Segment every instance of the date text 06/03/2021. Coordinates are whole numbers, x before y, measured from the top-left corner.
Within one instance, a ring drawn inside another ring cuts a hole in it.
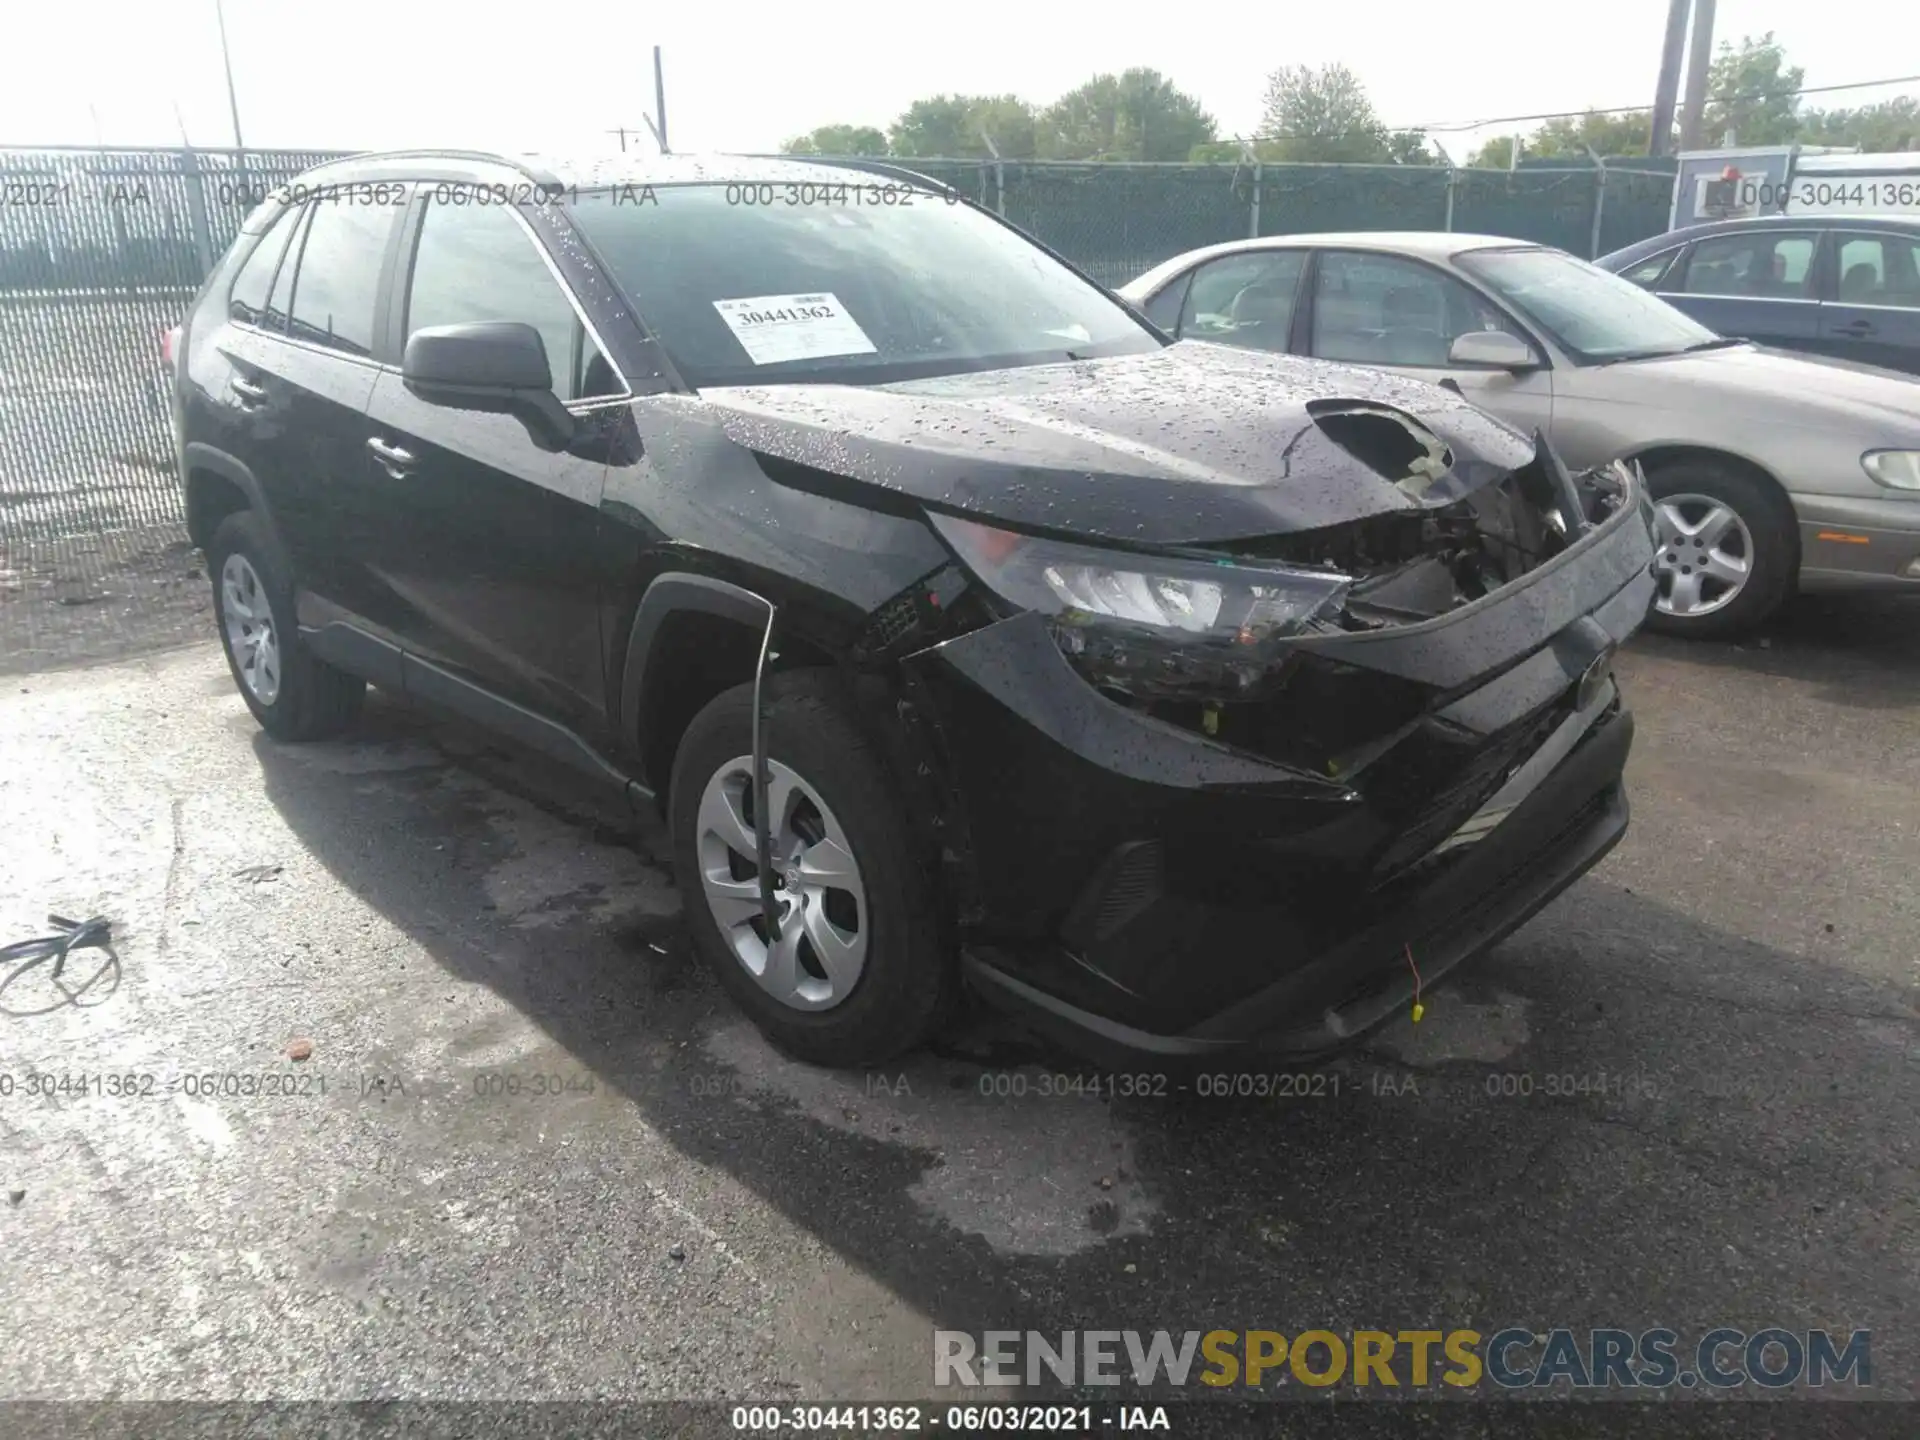
[[[1173,1426],[1165,1405],[1118,1404],[1108,1406],[1027,1404],[986,1405],[864,1404],[733,1405],[730,1418],[733,1431],[750,1434],[862,1432],[896,1436],[927,1432],[1084,1435],[1104,1430],[1172,1432]]]

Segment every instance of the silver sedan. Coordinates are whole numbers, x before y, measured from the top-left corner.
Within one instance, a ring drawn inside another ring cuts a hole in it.
[[[1186,253],[1140,276],[1119,292],[1178,337],[1312,356],[1395,371],[1447,385],[1496,416],[1527,431],[1543,429],[1572,469],[1632,458],[1644,467],[1660,519],[1659,589],[1652,627],[1698,636],[1733,634],[1759,622],[1797,588],[1920,589],[1920,381],[1888,371],[1795,355],[1716,335],[1657,297],[1562,251],[1495,237],[1430,232],[1293,235],[1235,242]]]

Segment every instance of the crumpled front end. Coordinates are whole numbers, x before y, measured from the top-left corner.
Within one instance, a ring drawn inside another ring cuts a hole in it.
[[[901,666],[938,759],[964,854],[963,942],[973,982],[1091,1054],[1116,1057],[1206,1055],[1254,1043],[1297,1056],[1326,1050],[1384,1017],[1410,993],[1414,964],[1427,983],[1520,924],[1617,843],[1627,820],[1620,778],[1632,730],[1610,675],[1610,655],[1643,621],[1653,596],[1650,507],[1625,469],[1570,478],[1542,440],[1524,466],[1472,485],[1396,435],[1365,420],[1347,433],[1375,468],[1420,492],[1419,507],[1335,526],[1218,547],[1219,584],[1142,556],[1095,574],[1067,550],[1041,552],[1029,569],[1076,602],[1053,612],[1003,606],[965,633],[907,655]],[[1173,611],[1205,663],[1182,662],[1179,645],[1128,618]],[[1236,590],[1234,574],[1266,565],[1321,581]],[[972,572],[1015,594],[1022,582],[977,557],[971,533],[955,551]],[[1231,626],[1234,615],[1270,613],[1277,594],[1293,606],[1283,632]],[[1218,595],[1226,639],[1188,612]]]

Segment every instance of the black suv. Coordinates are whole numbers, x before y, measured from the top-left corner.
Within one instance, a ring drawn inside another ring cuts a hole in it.
[[[207,553],[221,636],[245,703],[275,738],[313,740],[350,725],[368,682],[461,713],[664,811],[693,938],[737,1003],[790,1052],[827,1064],[876,1061],[926,1038],[964,982],[1097,1060],[1319,1053],[1383,1019],[1459,961],[1504,936],[1599,859],[1627,825],[1621,775],[1632,729],[1609,673],[1610,653],[1644,618],[1653,590],[1648,510],[1627,470],[1570,477],[1551,452],[1438,388],[1368,371],[1169,338],[1071,266],[986,211],[907,173],[782,162],[552,164],[427,152],[361,157],[316,169],[256,212],[199,297],[174,347],[180,460],[192,537]]]

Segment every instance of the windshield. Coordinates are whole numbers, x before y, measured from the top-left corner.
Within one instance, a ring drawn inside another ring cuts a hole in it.
[[[860,181],[672,185],[580,193],[572,215],[687,382],[695,387],[775,383],[881,383],[894,380],[1148,351],[1163,343],[1111,297],[987,215],[935,193],[869,177]]]
[[[1627,281],[1561,252],[1545,249],[1481,250],[1458,256],[1458,264],[1545,331],[1576,358],[1591,361],[1650,358],[1715,344],[1719,337],[1667,303]]]

